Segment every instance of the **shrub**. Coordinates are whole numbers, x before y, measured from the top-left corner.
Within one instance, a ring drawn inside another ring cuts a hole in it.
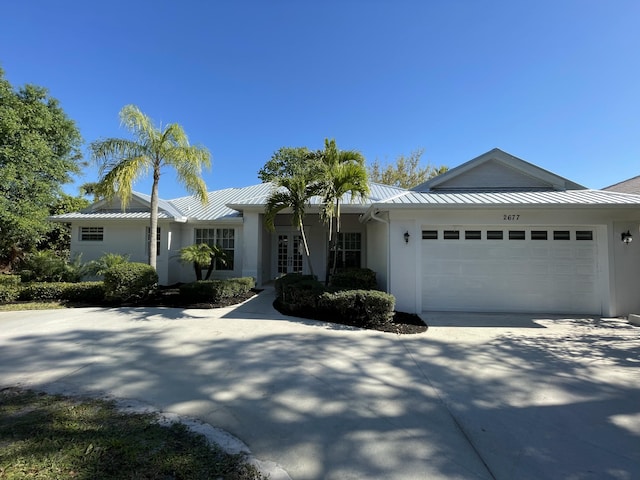
[[[80,270],[79,257],[75,262],[71,263],[66,260],[58,256],[53,251],[42,251],[27,255],[23,261],[19,272],[22,282],[71,282],[78,281],[80,277]]]
[[[11,286],[17,286],[21,281],[21,277],[18,275],[0,274],[0,285]]]
[[[98,303],[103,301],[105,297],[105,289],[104,284],[101,280],[97,282],[88,282],[72,283],[66,284],[63,294],[63,300],[74,302],[81,302]]]
[[[104,286],[103,282],[83,282],[79,283],[61,282],[31,282],[22,286],[18,291],[18,300],[27,301],[72,301],[101,302],[104,298]]]
[[[134,302],[142,300],[156,292],[158,285],[158,274],[154,268],[144,263],[128,262],[115,265],[108,269],[104,274],[104,280],[105,296],[106,300],[113,302]]]
[[[335,317],[341,318],[356,326],[366,328],[376,328],[390,323],[392,319],[395,305],[395,297],[390,294],[378,291],[356,290],[347,290],[349,291],[329,292],[325,292],[319,297],[318,306],[328,318]]]
[[[20,289],[19,300],[26,301],[58,301],[63,299],[63,293],[66,284],[62,282],[31,282],[26,284]]]
[[[125,255],[114,253],[104,253],[101,257],[96,260],[93,260],[84,265],[83,272],[85,275],[103,277],[106,271],[113,266],[129,262],[129,255]]]
[[[376,274],[373,270],[366,268],[353,268],[338,272],[331,276],[330,285],[331,289],[335,291],[342,290],[377,290]]]
[[[317,308],[318,299],[325,290],[323,284],[317,280],[314,276],[297,274],[288,274],[276,280],[275,285],[278,299],[289,312],[294,313],[307,313],[311,315]]]
[[[236,278],[221,280],[202,280],[186,284],[180,286],[180,294],[182,299],[187,302],[201,303],[214,303],[218,302],[224,298],[228,298],[240,295],[246,293],[255,286],[255,282],[253,278],[249,277]]]
[[[0,304],[11,303],[18,300],[20,291],[18,287],[15,285],[0,284]]]

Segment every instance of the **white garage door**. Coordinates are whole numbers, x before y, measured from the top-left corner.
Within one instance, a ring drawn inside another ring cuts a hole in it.
[[[425,227],[422,232],[422,303],[424,311],[531,312],[562,313],[600,313],[602,308],[597,279],[597,246],[596,229],[592,227],[519,227],[515,228],[493,227]]]

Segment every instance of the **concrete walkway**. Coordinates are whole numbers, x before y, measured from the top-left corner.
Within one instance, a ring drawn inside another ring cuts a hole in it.
[[[197,418],[228,431],[246,443],[257,458],[276,462],[294,479],[537,479],[640,478],[640,329],[620,320],[541,318],[476,317],[488,326],[457,326],[444,315],[430,321],[451,326],[433,326],[425,334],[400,336],[286,317],[272,309],[273,291],[267,290],[239,307],[214,310],[147,308],[110,309],[92,308],[30,312],[0,312],[0,385],[19,385],[76,393],[105,394],[147,402],[164,411]],[[456,322],[474,324],[472,317]]]

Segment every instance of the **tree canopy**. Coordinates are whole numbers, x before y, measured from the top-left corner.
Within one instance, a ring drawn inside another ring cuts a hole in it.
[[[155,127],[151,119],[134,105],[126,105],[120,112],[121,123],[134,135],[135,139],[110,138],[93,142],[91,146],[93,159],[100,166],[100,179],[93,192],[108,199],[119,196],[124,209],[131,199],[133,183],[140,177],[150,171],[153,175],[150,207],[149,264],[155,269],[157,262],[157,239],[158,205],[159,201],[158,188],[162,166],[172,166],[177,173],[178,181],[191,193],[197,196],[204,205],[208,200],[206,185],[201,176],[202,168],[211,168],[211,154],[204,146],[191,145],[183,128],[178,123],[172,123],[161,129]]]
[[[308,174],[310,167],[312,169],[319,157],[320,152],[315,152],[310,150],[306,147],[283,147],[276,151],[263,167],[259,170],[258,176],[262,182],[277,182],[278,179],[292,177],[298,174]]]
[[[51,229],[52,225],[47,219],[53,205],[57,205],[62,193],[62,186],[72,181],[72,175],[80,173],[82,156],[80,150],[82,140],[78,129],[61,108],[58,101],[50,96],[45,88],[29,84],[16,90],[4,76],[4,71],[0,68],[0,261],[11,263],[21,256],[22,252],[33,250]]]
[[[374,182],[409,189],[414,187],[436,176],[446,172],[449,168],[446,166],[437,167],[427,164],[421,168],[420,164],[424,149],[418,149],[413,151],[407,156],[402,155],[398,156],[394,164],[389,164],[382,166],[377,159],[369,166],[368,171],[370,180]]]

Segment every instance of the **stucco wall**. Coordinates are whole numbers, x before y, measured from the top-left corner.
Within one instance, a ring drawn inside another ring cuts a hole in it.
[[[640,212],[627,208],[607,209],[577,208],[573,209],[538,209],[517,207],[484,209],[468,208],[463,210],[433,209],[391,210],[390,215],[389,245],[390,259],[389,291],[396,296],[398,310],[417,312],[422,311],[421,298],[422,287],[421,270],[421,232],[424,227],[441,225],[464,226],[501,226],[505,228],[523,226],[571,226],[586,225],[594,227],[598,240],[598,283],[602,298],[602,310],[604,315],[625,315],[633,310],[640,311],[640,296],[638,292],[640,284],[640,232],[638,228]],[[620,240],[620,232],[631,229],[637,243],[625,247]],[[402,236],[406,230],[411,235],[409,243],[405,245]],[[505,220],[505,215],[519,215],[516,221]]]
[[[612,271],[613,285],[612,294],[614,307],[611,314],[617,316],[623,316],[640,313],[640,231],[638,223],[633,222],[615,221],[611,230],[610,237],[613,254],[613,266]],[[633,235],[633,241],[627,245],[623,244],[621,240],[621,233],[628,231]]]
[[[389,263],[388,251],[389,231],[388,223],[384,223],[380,221],[372,220],[366,224],[366,236],[367,240],[366,259],[366,266],[376,272],[376,280],[380,289],[387,291],[389,287],[388,283],[389,279],[388,273]]]

